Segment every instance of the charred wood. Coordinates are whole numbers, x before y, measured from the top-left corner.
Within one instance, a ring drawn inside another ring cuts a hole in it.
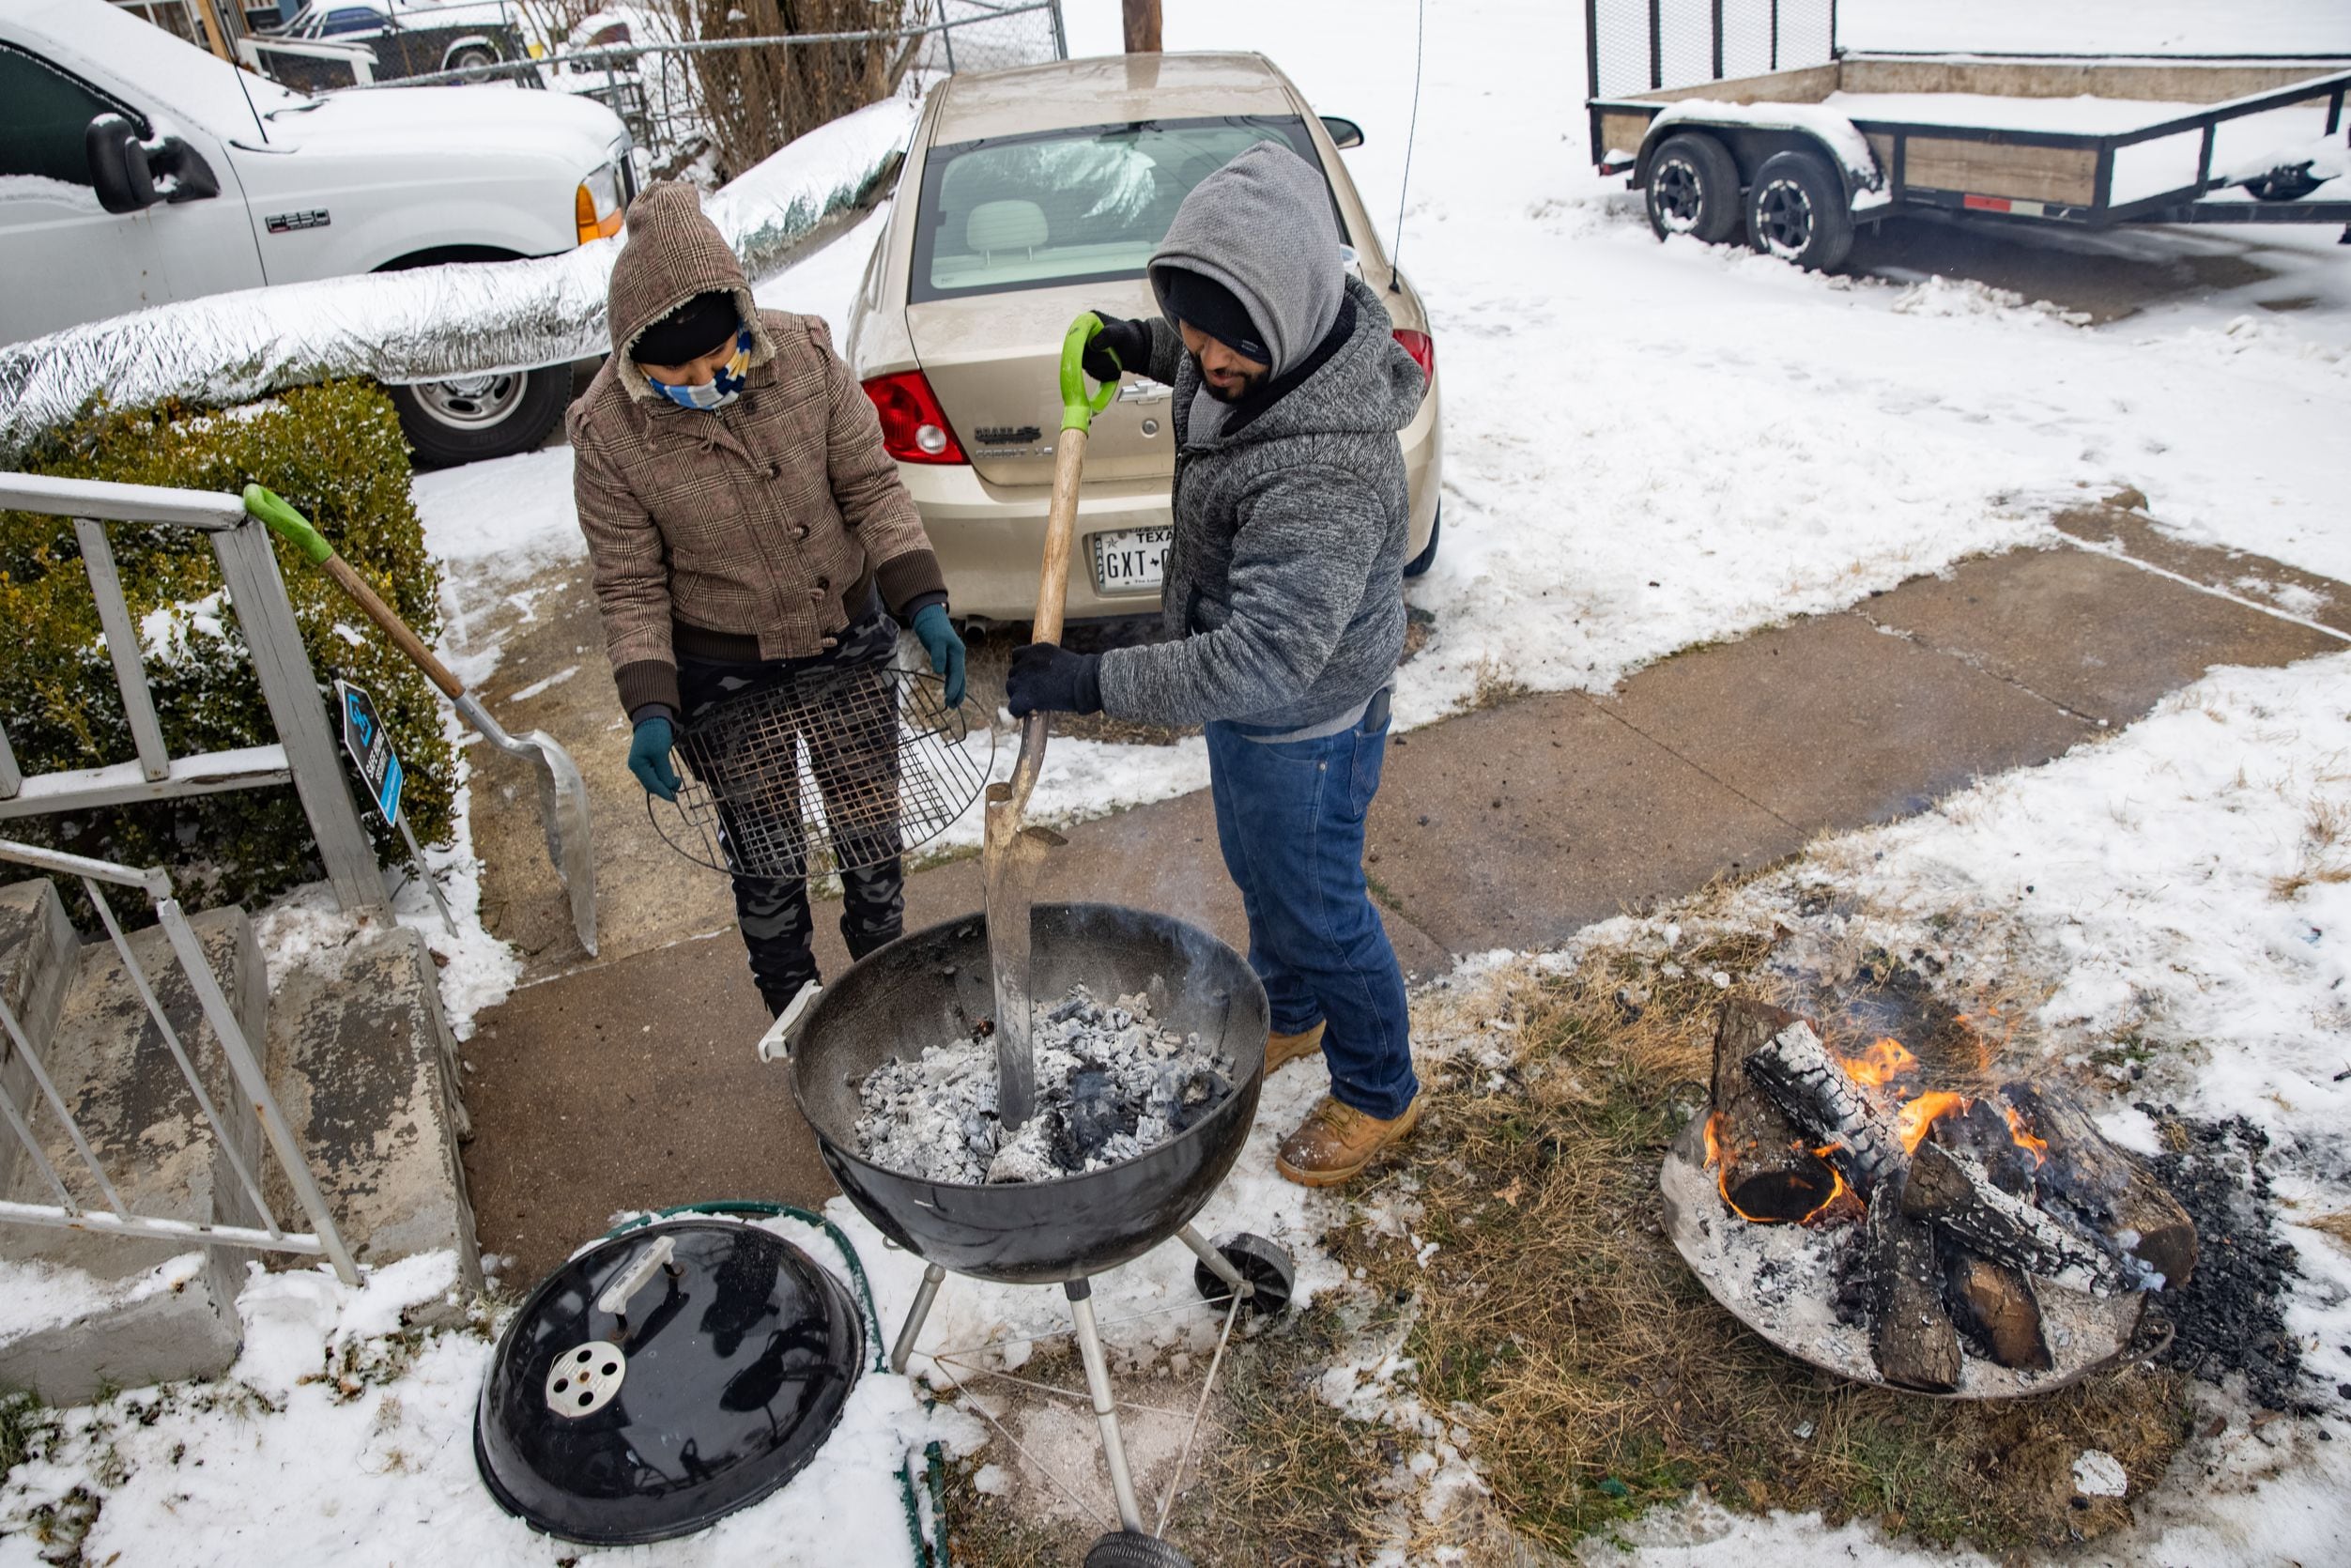
[[[1880,1373],[1890,1384],[1925,1391],[1946,1392],[1957,1388],[1961,1371],[1961,1351],[1955,1326],[1944,1305],[1934,1237],[1926,1225],[1905,1215],[1889,1194],[1869,1206],[1861,1239],[1861,1266],[1869,1281],[1873,1357]]]
[[[1781,1029],[1744,1059],[1744,1070],[1788,1118],[1821,1143],[1839,1145],[1831,1156],[1854,1189],[1867,1200],[1890,1177],[1898,1176],[1903,1161],[1902,1146],[1890,1120],[1862,1092],[1833,1057],[1807,1022],[1798,1020]]]
[[[1821,1140],[1805,1135],[1743,1068],[1747,1056],[1769,1042],[1773,1036],[1800,1021],[1796,1015],[1756,1000],[1734,998],[1725,1002],[1718,1022],[1713,1066],[1712,1130],[1723,1193],[1743,1215],[1755,1220],[1790,1221],[1801,1219],[1828,1200],[1835,1188],[1834,1172],[1813,1149]]]
[[[1947,1294],[1955,1325],[1990,1360],[2010,1369],[2048,1370],[2052,1363],[2043,1330],[2040,1307],[2026,1274],[1955,1248],[1946,1266]]]
[[[2029,1199],[2034,1195],[2037,1161],[2033,1151],[2016,1143],[2010,1122],[1999,1105],[1989,1098],[1970,1100],[1963,1111],[1940,1115],[1928,1127],[1928,1137],[1951,1151],[1971,1155],[1981,1164],[1994,1186],[2013,1196]]]
[[[2036,1176],[2042,1207],[2061,1210],[2161,1276],[2163,1284],[2176,1286],[2190,1277],[2197,1260],[2197,1237],[2191,1218],[2134,1153],[2108,1143],[2086,1110],[2063,1091],[2026,1084],[2011,1084],[2002,1091],[2030,1131],[2047,1145],[2047,1156]]]
[[[2105,1248],[2055,1217],[1995,1187],[1977,1161],[1931,1143],[1921,1143],[1899,1188],[1899,1208],[1913,1220],[1929,1222],[1968,1250],[1998,1263],[2101,1296],[2111,1294],[2123,1283],[2123,1270]]]

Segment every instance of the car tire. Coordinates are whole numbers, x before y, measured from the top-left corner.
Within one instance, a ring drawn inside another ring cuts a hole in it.
[[[1436,560],[1441,536],[1442,514],[1441,501],[1433,519],[1431,530],[1423,548],[1404,565],[1401,575],[1407,579],[1419,577],[1430,570]]]
[[[2309,161],[2296,165],[2282,166],[2255,178],[2240,182],[2240,188],[2258,201],[2274,203],[2300,200],[2315,192],[2325,181],[2316,176]]]
[[[1727,148],[1713,135],[1683,131],[1667,138],[1651,160],[1644,202],[1652,229],[1661,239],[1684,233],[1708,243],[1719,243],[1732,236],[1741,219],[1740,184],[1737,166]]]
[[[499,57],[488,48],[479,45],[469,45],[453,52],[443,63],[443,69],[466,69],[498,64]]]
[[[557,425],[569,403],[573,378],[570,363],[519,371],[388,389],[420,468],[444,468],[535,450]]]
[[[1775,255],[1809,270],[1829,270],[1843,262],[1851,249],[1855,231],[1843,181],[1821,157],[1809,151],[1792,149],[1774,155],[1759,168],[1745,203],[1750,245],[1759,253]]]

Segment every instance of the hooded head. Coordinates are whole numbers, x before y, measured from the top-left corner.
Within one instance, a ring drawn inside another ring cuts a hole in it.
[[[652,184],[628,209],[625,244],[612,269],[607,297],[615,375],[633,398],[654,402],[664,395],[646,378],[639,362],[640,339],[653,338],[641,358],[655,363],[673,362],[663,358],[687,337],[709,335],[713,340],[687,359],[718,346],[725,339],[724,306],[699,297],[715,294],[732,301],[735,323],[748,340],[738,374],[771,358],[773,350],[739,261],[716,228],[702,213],[695,188],[680,181]]]
[[[1241,152],[1191,189],[1147,268],[1160,307],[1172,322],[1190,325],[1250,360],[1266,363],[1271,378],[1307,359],[1335,324],[1345,291],[1341,240],[1329,186],[1320,172],[1282,144],[1261,141]]]

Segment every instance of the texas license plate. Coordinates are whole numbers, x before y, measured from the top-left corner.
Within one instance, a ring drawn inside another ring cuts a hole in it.
[[[1096,590],[1102,594],[1155,592],[1161,587],[1165,557],[1173,532],[1170,527],[1099,532],[1091,535]]]

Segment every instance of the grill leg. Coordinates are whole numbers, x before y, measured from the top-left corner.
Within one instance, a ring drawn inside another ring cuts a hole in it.
[[[1067,1283],[1065,1289],[1070,1301],[1078,1343],[1089,1391],[1100,1431],[1106,1463],[1122,1530],[1138,1533],[1148,1533],[1139,1509],[1117,1420],[1107,1367],[1093,1312],[1089,1280],[1080,1279]]]
[[[927,1265],[917,1294],[893,1346],[889,1362],[892,1373],[902,1375],[911,1360],[919,1334],[934,1303],[945,1272],[940,1265]]]
[[[1197,1232],[1193,1226],[1188,1223],[1179,1228],[1177,1235],[1182,1241],[1214,1275],[1244,1300],[1253,1296],[1254,1286],[1235,1265]]]

